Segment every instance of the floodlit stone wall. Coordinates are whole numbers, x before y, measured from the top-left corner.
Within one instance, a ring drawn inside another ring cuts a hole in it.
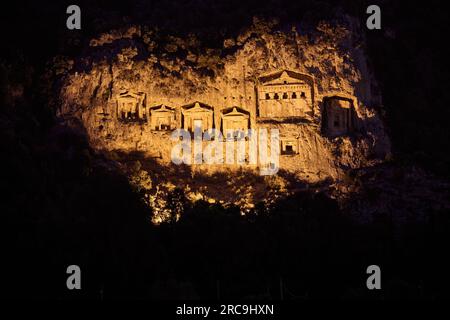
[[[84,71],[72,72],[65,77],[60,94],[61,103],[57,116],[69,123],[77,121],[84,127],[94,148],[106,151],[139,151],[163,163],[170,163],[171,150],[178,141],[172,141],[170,129],[181,128],[192,131],[198,125],[203,131],[212,128],[221,130],[229,128],[234,129],[246,126],[254,130],[262,128],[269,130],[278,129],[280,134],[280,169],[296,175],[303,180],[316,181],[328,178],[340,179],[348,169],[369,166],[384,160],[391,150],[380,114],[383,106],[375,80],[365,58],[361,37],[349,22],[339,25],[319,24],[313,33],[288,32],[278,31],[270,24],[255,20],[255,25],[228,43],[235,43],[224,55],[208,49],[201,55],[196,47],[189,47],[192,43],[179,38],[174,38],[179,48],[188,52],[187,56],[162,54],[142,45],[145,37],[140,30],[129,43],[129,48],[123,48],[114,59],[98,59],[103,45],[95,45],[96,58],[84,57],[88,64]],[[109,53],[110,48],[118,39],[104,46],[105,58]],[[201,165],[209,170],[221,170],[221,166]],[[171,106],[165,112],[152,106]],[[138,107],[129,104],[133,94]],[[229,113],[236,106],[236,114]],[[140,50],[149,50],[138,56]]]

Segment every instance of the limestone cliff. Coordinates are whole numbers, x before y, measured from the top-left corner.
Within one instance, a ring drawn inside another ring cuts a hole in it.
[[[82,124],[93,148],[109,154],[120,152],[121,156],[113,156],[122,163],[131,178],[143,170],[149,173],[149,179],[157,181],[148,190],[147,201],[156,203],[150,198],[162,190],[173,190],[175,186],[182,188],[193,200],[200,198],[213,202],[238,205],[242,208],[252,208],[255,203],[267,198],[275,188],[280,195],[298,187],[298,183],[314,184],[329,179],[338,183],[344,178],[347,170],[371,166],[384,160],[390,152],[390,144],[381,118],[382,101],[364,53],[364,40],[358,31],[359,27],[351,17],[339,22],[323,22],[308,32],[285,26],[275,21],[264,21],[254,18],[253,25],[235,38],[225,39],[221,49],[209,48],[193,35],[184,38],[162,35],[146,27],[134,26],[124,30],[116,30],[92,40],[84,55],[71,62],[72,69],[63,76],[57,115],[63,122]],[[170,140],[170,131],[156,131],[149,125],[148,110],[154,106],[166,105],[174,109],[177,116],[177,127],[181,126],[180,109],[197,101],[212,107],[214,111],[214,124],[219,124],[222,110],[235,106],[249,112],[251,128],[279,128],[281,137],[293,137],[299,142],[295,154],[280,157],[279,181],[274,184],[274,177],[259,177],[254,167],[196,165],[188,169],[170,163],[170,153],[174,142]],[[285,70],[291,70],[311,77],[314,96],[309,116],[301,121],[262,121],[258,117],[258,100],[257,87],[262,76]],[[354,112],[352,133],[328,137],[323,131],[325,100],[336,95],[352,101]],[[142,121],[119,121],[117,114],[117,97],[125,91],[145,95],[144,113],[148,116]],[[126,166],[130,159],[122,155],[131,153],[140,153],[138,170]],[[210,177],[203,185],[198,174]],[[227,178],[218,179],[222,171]],[[241,179],[252,175],[253,179]]]

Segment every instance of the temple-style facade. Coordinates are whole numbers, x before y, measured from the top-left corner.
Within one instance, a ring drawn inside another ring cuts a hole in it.
[[[221,119],[222,124],[221,128],[221,132],[225,135],[231,135],[235,138],[236,132],[246,132],[250,127],[250,116],[248,112],[238,107],[232,107],[234,108],[229,108],[222,110]]]
[[[337,96],[331,96],[323,99],[322,126],[322,132],[326,135],[330,137],[334,137],[339,136],[346,135],[350,133],[354,130],[354,120],[355,112],[353,103],[353,99]]]
[[[198,102],[194,102],[196,103],[181,107],[182,119],[182,128],[193,133],[196,129],[200,129],[202,133],[203,132],[209,129],[214,128],[214,109],[208,105]]]
[[[156,106],[149,109],[150,122],[150,126],[152,130],[158,131],[165,130],[172,130],[177,128],[176,119],[176,114],[175,109],[164,105],[159,105],[161,106]]]
[[[259,78],[259,84],[257,88],[258,97],[257,102],[258,117],[265,118],[309,117],[313,115],[314,97],[314,87],[313,78],[307,75],[286,70],[284,70],[273,74],[265,76]]]
[[[145,94],[141,92],[136,93],[125,91],[120,94],[117,98],[117,108],[116,112],[117,118],[121,120],[127,121],[146,120],[145,101]]]

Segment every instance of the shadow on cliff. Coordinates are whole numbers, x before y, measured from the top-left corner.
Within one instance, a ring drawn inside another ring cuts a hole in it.
[[[132,152],[114,151],[108,155],[125,165],[129,174],[133,174],[133,170],[145,170],[150,174],[153,192],[167,184],[171,185],[171,191],[175,188],[185,190],[192,195],[198,195],[197,200],[201,200],[217,202],[226,206],[233,205],[244,207],[253,212],[257,208],[261,209],[265,206],[268,206],[277,199],[285,197],[293,193],[304,191],[324,191],[333,183],[332,178],[313,183],[300,179],[291,172],[281,169],[273,176],[262,176],[258,167],[251,168],[232,166],[214,165],[211,169],[209,165],[201,164],[195,167],[183,164],[179,165],[172,163],[162,163],[156,158],[148,157],[145,152],[136,151]]]
[[[149,264],[137,263],[148,244],[147,232],[152,228],[147,222],[148,208],[143,207],[139,198],[130,188],[128,182],[124,177],[105,166],[106,161],[90,149],[81,126],[74,130],[65,126],[55,125],[48,131],[35,130],[39,123],[25,119],[9,119],[10,126],[4,125],[8,122],[2,114],[1,130],[2,136],[1,142],[7,169],[2,172],[1,187],[3,196],[1,201],[2,223],[2,233],[8,240],[5,244],[3,265],[5,278],[3,290],[9,297],[54,298],[100,297],[101,290],[125,290],[126,283],[135,288],[136,280],[124,270],[134,269],[145,278],[146,272],[136,270]],[[71,292],[66,289],[66,268],[71,264],[79,265],[83,273],[82,292]],[[135,250],[129,251],[130,245]]]

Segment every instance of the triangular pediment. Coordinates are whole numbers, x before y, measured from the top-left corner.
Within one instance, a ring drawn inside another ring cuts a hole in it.
[[[126,94],[128,95],[122,95],[118,97],[121,99],[136,99],[138,98],[134,95]]]
[[[267,84],[273,84],[298,83],[299,81],[299,80],[288,75],[286,71],[283,71],[279,77],[273,80],[266,83]]]
[[[165,105],[161,105],[159,106],[153,107],[149,110],[151,110],[151,113],[175,113],[175,110],[172,108]]]
[[[126,91],[121,93],[116,97],[120,100],[143,100],[145,96],[145,94],[143,93],[135,93],[128,91]]]
[[[182,110],[183,114],[196,113],[201,113],[203,112],[212,113],[213,111],[211,107],[205,105],[198,102],[195,102],[192,107],[191,105],[189,106],[183,107]]]
[[[249,118],[249,115],[246,113],[242,111],[236,107],[233,107],[230,112],[229,110],[228,112],[229,108],[227,111],[223,111],[222,117],[242,117]]]
[[[289,70],[282,70],[274,73],[263,76],[259,78],[261,85],[272,85],[291,84],[312,83],[312,77],[308,75]]]

